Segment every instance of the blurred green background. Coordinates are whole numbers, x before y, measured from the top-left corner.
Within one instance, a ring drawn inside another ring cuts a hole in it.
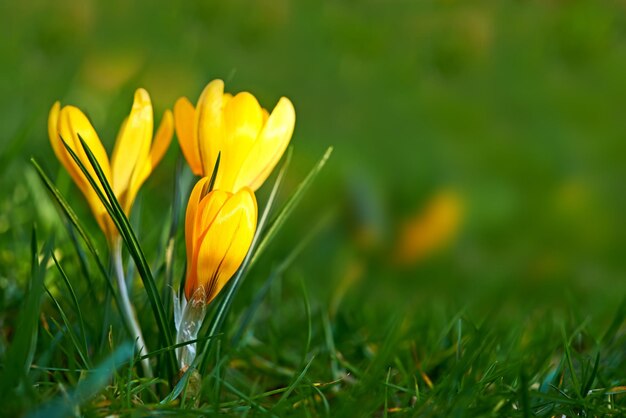
[[[33,221],[44,231],[56,230],[59,217],[27,160],[33,155],[54,177],[60,172],[47,138],[47,114],[54,101],[77,105],[88,114],[109,151],[120,123],[130,108],[133,90],[141,86],[150,92],[158,119],[183,94],[195,102],[207,81],[223,77],[228,92],[251,91],[268,110],[285,94],[294,102],[297,113],[293,160],[282,202],[329,145],[336,147],[328,166],[248,284],[252,296],[275,259],[282,256],[329,212],[332,218],[299,257],[292,274],[302,276],[321,306],[340,305],[355,315],[383,317],[404,306],[443,301],[456,309],[468,305],[487,312],[491,309],[530,311],[573,303],[582,305],[580,316],[603,317],[614,310],[625,291],[626,179],[626,4],[622,1],[385,1],[253,0],[162,2],[37,0],[0,3],[0,291],[4,306],[17,304],[28,270],[28,238]],[[152,230],[167,212],[179,149],[175,140],[166,157],[141,192],[142,241],[157,242],[161,230]],[[98,231],[78,193],[63,172],[57,182],[92,229]],[[437,196],[448,195],[453,217],[437,228]],[[411,250],[421,233],[434,238]]]

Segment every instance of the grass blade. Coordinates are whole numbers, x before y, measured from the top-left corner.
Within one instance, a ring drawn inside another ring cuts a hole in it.
[[[249,404],[252,408],[256,409],[260,412],[265,414],[269,414],[273,417],[277,417],[276,415],[270,412],[260,404],[256,403],[253,399],[249,397],[245,394],[237,389],[232,385],[226,381],[222,381],[225,388]]]
[[[35,168],[40,178],[67,218],[84,241],[87,248],[94,258],[97,264],[98,270],[103,277],[114,299],[117,307],[121,306],[119,302],[118,296],[114,288],[107,270],[101,260],[99,253],[88,235],[82,226],[77,216],[59,191],[34,158],[31,158],[31,162]],[[72,238],[75,232],[68,230]],[[129,331],[125,323],[122,323],[128,333]],[[80,256],[79,248],[77,246],[77,250]]]
[[[307,290],[304,280],[301,278],[300,282],[302,290],[305,310],[307,322],[307,337],[304,351],[303,352],[303,360],[304,362],[310,350],[313,332],[312,318],[311,311],[311,307]]]
[[[391,372],[391,368],[388,368],[388,369],[385,382],[384,397],[384,405],[383,416],[386,418],[388,417],[388,413],[389,409],[388,404],[388,395],[389,381]]]
[[[56,267],[60,274],[69,292],[78,318],[79,324],[83,338],[84,352],[88,354],[88,349],[87,336],[86,329],[82,313],[76,294],[67,276],[53,252],[51,255]]]
[[[599,364],[600,360],[600,354],[599,350],[596,354],[596,355],[593,368],[590,375],[589,376],[584,385],[582,388],[582,396],[585,397],[588,395],[596,378],[598,371]]]
[[[613,340],[618,333],[619,329],[626,319],[626,296],[620,304],[616,313],[610,325],[602,337],[600,343],[604,344],[608,343]]]
[[[566,334],[564,327],[562,329],[562,335],[566,360],[572,382],[573,387],[578,399],[582,399],[580,391],[581,387],[577,377],[576,370],[573,363],[571,351],[571,346]]]
[[[182,158],[179,154],[176,166],[172,196],[171,217],[169,229],[163,250],[164,256],[164,282],[161,297],[164,302],[164,306],[165,312],[170,313],[172,310],[172,300],[171,293],[173,288],[174,264],[174,255],[176,240],[182,209],[182,195],[181,191],[182,175],[182,169],[183,165]]]
[[[524,418],[527,418],[531,416],[530,398],[528,377],[525,370],[523,364],[520,370],[520,389],[519,387],[520,395],[520,408],[522,412]]]
[[[89,272],[87,255],[79,242],[74,225],[70,223],[66,218],[64,224],[67,230],[74,249],[78,258],[80,269],[87,283],[88,295],[94,305],[101,305],[96,295],[96,289],[92,280],[90,272]],[[105,283],[110,284],[108,277],[104,281]],[[108,290],[111,290],[111,287],[107,287]]]
[[[44,280],[47,262],[52,251],[52,238],[48,241],[43,250],[43,258],[39,262],[39,252],[37,248],[37,239],[35,230],[33,227],[31,242],[31,281],[19,314],[15,330],[15,334],[4,359],[4,369],[0,377],[0,399],[6,399],[12,395],[17,387],[22,386],[30,390],[30,385],[27,380],[28,374],[33,360],[38,334],[38,325],[41,303],[43,298]]]
[[[282,226],[288,217],[302,198],[307,190],[321,171],[332,154],[333,147],[329,147],[321,158],[305,178],[299,185],[296,190],[284,206],[271,223],[269,228],[263,239],[259,244],[249,265],[250,269],[258,260],[275,235]]]
[[[81,360],[83,366],[87,369],[91,368],[90,362],[89,362],[72,329],[72,326],[65,312],[62,308],[60,304],[46,286],[44,284],[44,289],[55,305],[67,330],[67,333],[73,345]]]
[[[302,371],[293,382],[289,385],[287,389],[273,408],[275,409],[283,402],[288,398],[293,391],[299,384],[305,376],[312,363],[315,358],[315,355],[313,355]]]

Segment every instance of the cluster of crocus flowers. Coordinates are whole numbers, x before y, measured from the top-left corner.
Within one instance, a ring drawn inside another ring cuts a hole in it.
[[[129,215],[139,189],[163,157],[172,139],[174,127],[172,113],[167,110],[153,140],[153,110],[149,94],[143,88],[135,91],[134,100],[130,114],[124,121],[119,131],[111,159],[109,160],[106,151],[90,121],[80,109],[70,105],[62,107],[58,101],[54,104],[49,114],[48,129],[52,147],[57,157],[85,197],[97,222],[107,238],[110,246],[117,245],[118,232],[96,192],[89,183],[87,179],[66,148],[62,141],[75,153],[93,178],[97,179],[96,174],[89,161],[80,141],[81,137],[96,158],[124,211]]]
[[[290,100],[285,97],[281,98],[271,113],[264,109],[252,94],[243,91],[233,96],[224,92],[223,80],[214,80],[205,87],[195,107],[184,97],[177,101],[174,108],[176,130],[180,146],[192,172],[203,177],[193,191],[188,205],[186,223],[186,239],[188,259],[185,293],[188,300],[201,288],[208,304],[235,272],[243,260],[250,244],[256,225],[256,205],[253,192],[259,188],[270,174],[282,156],[291,138],[295,123],[295,110]],[[212,191],[207,192],[208,178],[212,173],[219,156],[219,164]],[[228,214],[239,206],[236,213],[246,213],[246,221],[240,225],[240,218]],[[205,221],[198,222],[198,218],[221,219],[213,226]],[[223,207],[215,218],[216,207]]]
[[[256,232],[258,211],[255,192],[268,177],[282,156],[291,138],[295,123],[295,111],[290,100],[282,96],[270,114],[251,93],[243,92],[233,95],[224,92],[224,81],[214,80],[205,87],[195,108],[185,97],[178,100],[173,114],[167,110],[153,140],[153,111],[148,93],[143,88],[136,91],[131,113],[121,126],[110,162],[105,150],[88,118],[76,107],[55,103],[50,113],[48,126],[51,143],[56,155],[85,197],[111,248],[122,300],[123,310],[140,350],[147,351],[128,296],[123,273],[119,232],[94,189],[66,148],[70,148],[95,180],[96,174],[81,143],[81,138],[94,155],[123,210],[129,215],[139,189],[162,158],[169,146],[175,125],[182,151],[193,173],[201,177],[191,192],[186,211],[185,232],[187,263],[184,300],[175,300],[175,320],[178,344],[195,339],[203,320],[206,307],[218,294],[240,267],[249,250]],[[195,344],[187,344],[177,349],[181,369],[188,367],[195,357]],[[216,166],[215,178],[209,180]]]

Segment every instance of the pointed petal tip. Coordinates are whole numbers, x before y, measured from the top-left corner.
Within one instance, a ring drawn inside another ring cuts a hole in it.
[[[215,79],[213,80],[207,84],[207,87],[212,86],[212,87],[216,87],[221,86],[223,89],[224,84],[225,84],[223,80],[221,79]]]
[[[221,97],[224,93],[224,81],[220,79],[215,79],[208,83],[203,90],[198,101],[198,107],[199,107],[204,98],[208,96],[218,95]]]
[[[168,124],[169,125],[173,125],[174,123],[174,118],[173,113],[170,109],[166,109],[163,115],[163,119],[162,117],[163,122]]]
[[[176,101],[174,105],[174,112],[176,112],[176,109],[181,107],[182,106],[189,106],[193,107],[193,105],[187,97],[183,96],[180,96]]]
[[[284,102],[289,104],[292,108],[294,107],[292,102],[289,98],[285,96],[281,96],[281,97],[278,102],[279,103]]]
[[[295,110],[294,106],[292,102],[289,98],[282,96],[279,100],[275,108],[279,108],[279,106],[284,109],[284,110],[289,116],[295,120]]]
[[[139,88],[135,91],[134,98],[137,101],[150,101],[150,96],[146,89],[142,88]]]

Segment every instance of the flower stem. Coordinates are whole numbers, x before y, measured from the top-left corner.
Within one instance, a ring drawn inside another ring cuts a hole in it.
[[[122,259],[121,244],[118,240],[113,246],[111,251],[112,263],[114,267],[115,273],[120,295],[121,310],[128,327],[134,340],[141,357],[149,352],[148,351],[131,303],[126,285]],[[148,358],[143,358],[141,362],[142,367],[145,377],[151,378],[153,375]]]

